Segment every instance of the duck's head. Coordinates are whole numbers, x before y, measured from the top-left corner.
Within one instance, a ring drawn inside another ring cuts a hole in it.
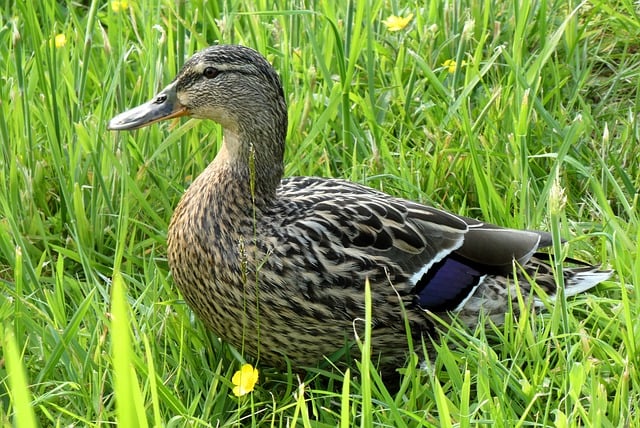
[[[205,49],[193,55],[185,64],[173,81],[148,102],[117,115],[107,124],[110,130],[131,130],[143,127],[162,120],[183,116],[213,120],[221,124],[227,133],[235,134],[235,138],[253,140],[260,139],[283,140],[286,134],[287,122],[286,104],[279,76],[265,58],[251,48],[235,45],[217,45]]]

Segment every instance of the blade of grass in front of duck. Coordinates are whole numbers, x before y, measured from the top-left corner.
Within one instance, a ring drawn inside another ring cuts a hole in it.
[[[147,371],[144,375],[147,380],[148,378],[148,389],[150,397],[149,399],[153,413],[153,420],[156,421],[155,426],[159,426],[162,420],[161,411],[161,395],[159,394],[157,380],[157,374],[153,355],[151,350],[152,348],[148,337],[144,334],[143,341]]]
[[[252,216],[253,238],[252,247],[257,248],[258,243],[257,228],[256,205],[255,200],[256,196],[255,191],[255,182],[256,178],[255,169],[255,150],[253,146],[251,146],[249,155],[250,193],[252,208]],[[245,305],[245,315],[247,309],[251,310],[255,310],[257,330],[256,334],[258,354],[257,359],[259,360],[261,346],[260,335],[261,326],[260,313],[260,301],[259,297],[260,291],[260,273],[261,265],[255,267],[256,271],[255,279],[255,283],[252,290],[244,290],[243,293],[249,292],[255,294],[255,308],[246,308],[246,302]],[[249,284],[243,283],[243,287],[247,288]],[[247,334],[243,331],[243,338]],[[243,340],[243,348],[244,346],[244,338]]]
[[[439,380],[434,376],[432,383],[434,389],[434,393],[436,405],[438,412],[438,418],[439,426],[445,428],[450,428],[453,426],[449,407],[449,403],[447,398],[443,390]]]
[[[351,399],[350,394],[350,380],[351,373],[349,368],[347,368],[344,373],[341,393],[340,420],[340,428],[351,428],[350,417],[350,410],[351,408],[350,403]]]
[[[112,287],[111,328],[111,355],[113,367],[113,378],[117,420],[119,424],[131,427],[145,427],[149,426],[146,415],[145,402],[140,389],[134,363],[134,352],[131,337],[129,307],[126,300],[125,283],[119,271],[114,270]]]
[[[7,416],[12,415],[13,425],[21,427],[34,428],[38,426],[34,411],[32,397],[28,385],[28,381],[26,372],[22,362],[23,360],[18,346],[13,328],[9,325],[2,325],[3,332],[0,335],[0,342],[4,351],[4,361],[7,367],[9,385],[8,394],[10,408],[5,410],[12,412],[5,415]]]
[[[360,366],[361,384],[361,395],[362,395],[360,428],[369,428],[373,426],[372,417],[372,381],[371,371],[376,369],[372,366],[371,357],[371,341],[372,325],[373,321],[372,316],[372,300],[370,284],[368,278],[364,285],[364,293],[365,315],[364,320],[359,320],[364,323],[364,340],[359,345],[361,348],[361,362]]]
[[[562,249],[562,240],[560,230],[560,223],[566,201],[564,190],[561,186],[559,176],[559,171],[556,171],[554,182],[550,193],[548,202],[552,237],[553,259],[553,267],[555,279],[557,285],[556,308],[559,308],[559,315],[561,322],[561,332],[559,340],[570,334],[568,316],[563,266],[564,255]],[[566,353],[567,366],[572,368],[572,356],[570,350],[570,346],[565,347]],[[572,379],[568,376],[565,380],[564,390],[570,390]],[[570,408],[570,404],[567,399],[565,402],[565,414],[569,414]]]

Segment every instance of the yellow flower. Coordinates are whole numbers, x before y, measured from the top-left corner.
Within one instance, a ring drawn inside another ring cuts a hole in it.
[[[412,19],[414,15],[412,13],[405,17],[402,17],[394,15],[389,16],[386,20],[382,21],[388,30],[393,32],[403,30],[409,23]]]
[[[234,386],[232,390],[233,394],[237,397],[243,396],[253,391],[254,387],[258,380],[258,369],[254,368],[251,364],[244,364],[239,371],[236,371],[232,378],[232,382]]]
[[[446,59],[442,65],[446,68],[447,68],[449,73],[454,73],[456,70],[457,65],[456,61],[451,59]]]
[[[448,59],[443,62],[442,66],[446,68],[448,72],[452,74],[456,72],[457,66],[457,62],[452,59]],[[466,61],[462,61],[461,66],[462,67],[463,67],[467,64]]]
[[[129,1],[127,0],[113,0],[115,1],[111,1],[111,7],[114,12],[120,12],[126,10],[129,6]]]
[[[65,34],[61,33],[59,34],[57,34],[54,39],[54,44],[56,48],[61,48],[65,46],[66,42],[66,38]]]

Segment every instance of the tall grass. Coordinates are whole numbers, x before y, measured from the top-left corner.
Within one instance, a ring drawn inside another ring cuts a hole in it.
[[[0,167],[0,423],[7,425],[239,426],[478,426],[635,426],[640,424],[639,319],[638,191],[640,176],[637,117],[640,109],[640,17],[632,0],[577,2],[571,0],[407,2],[373,0],[339,2],[242,0],[134,3],[89,1],[5,2],[0,14],[0,135],[2,149]],[[568,241],[556,250],[570,256],[614,267],[616,276],[592,292],[537,314],[530,311],[501,325],[468,331],[456,324],[435,345],[438,352],[426,371],[414,367],[427,351],[425,344],[416,343],[397,393],[388,391],[367,358],[343,374],[320,367],[302,376],[293,368],[284,373],[261,367],[260,385],[251,396],[238,399],[231,394],[231,377],[242,361],[238,353],[207,332],[182,301],[167,271],[165,237],[169,218],[185,187],[216,154],[222,134],[215,124],[186,120],[118,136],[105,130],[109,117],[152,96],[173,77],[189,54],[212,43],[242,43],[265,53],[281,74],[289,102],[290,119],[286,174],[344,177],[394,194],[508,226],[556,230]],[[556,177],[568,200],[563,209],[552,216],[547,205]],[[391,15],[414,16],[405,29],[391,33],[382,22]],[[60,33],[67,39],[64,45],[54,43]]]

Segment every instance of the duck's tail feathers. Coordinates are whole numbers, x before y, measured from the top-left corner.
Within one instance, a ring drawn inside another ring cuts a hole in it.
[[[613,272],[612,270],[602,270],[598,267],[590,267],[586,268],[581,268],[565,269],[565,295],[568,297],[582,293],[594,287],[598,284],[608,279],[612,276]]]
[[[600,267],[585,265],[585,267],[567,268],[563,269],[564,278],[565,296],[568,297],[574,296],[587,291],[593,288],[600,283],[610,278],[613,274],[613,270],[602,270]],[[534,299],[534,306],[539,307],[545,306],[543,301],[536,297]],[[549,297],[552,302],[556,300],[557,292],[557,288],[553,293],[549,293]]]

